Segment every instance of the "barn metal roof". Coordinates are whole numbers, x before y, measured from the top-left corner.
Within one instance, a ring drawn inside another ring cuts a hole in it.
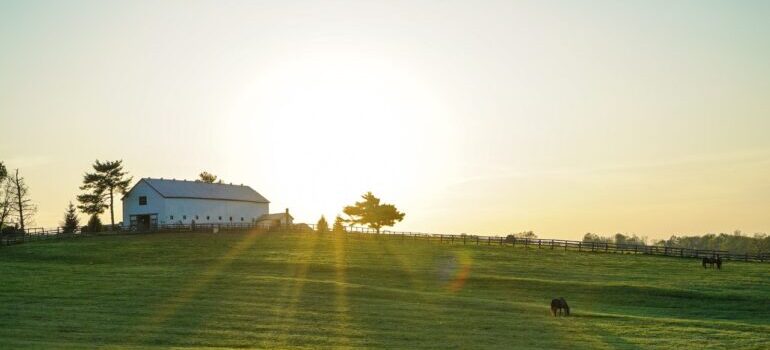
[[[225,200],[242,201],[262,203],[269,203],[268,200],[249,186],[243,185],[239,185],[212,183],[207,183],[198,181],[176,180],[162,179],[144,178],[140,180],[145,182],[162,196],[166,198],[184,198]]]

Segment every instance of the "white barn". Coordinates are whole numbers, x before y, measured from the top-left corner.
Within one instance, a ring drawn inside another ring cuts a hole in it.
[[[255,223],[262,217],[269,213],[269,201],[249,186],[227,184],[207,183],[195,181],[143,178],[129,190],[122,199],[123,207],[123,225],[127,228],[132,227],[142,229],[165,224],[220,223],[222,224]]]

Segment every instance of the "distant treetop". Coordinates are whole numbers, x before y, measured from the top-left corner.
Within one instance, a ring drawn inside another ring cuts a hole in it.
[[[197,181],[208,183],[217,183],[221,184],[223,180],[219,179],[219,181],[217,176],[206,171],[204,171],[199,174],[199,178]]]

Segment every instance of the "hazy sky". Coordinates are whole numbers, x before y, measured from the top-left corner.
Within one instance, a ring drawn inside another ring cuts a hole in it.
[[[133,177],[193,178],[204,169],[232,182],[248,184],[272,201],[271,212],[290,208],[299,221],[315,222],[322,213],[331,218],[368,189],[406,212],[406,219],[394,228],[430,232],[498,234],[531,230],[544,237],[578,238],[586,232],[605,234],[624,232],[654,237],[711,232],[770,232],[770,2],[764,1],[348,1],[42,1],[0,1],[0,159],[26,176],[38,208],[37,226],[57,226],[68,201],[75,199],[82,176],[94,160],[123,159]]]

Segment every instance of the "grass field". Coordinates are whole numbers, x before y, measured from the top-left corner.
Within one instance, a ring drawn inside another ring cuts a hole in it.
[[[213,234],[168,233],[97,237],[75,240],[47,241],[0,248],[0,348],[282,348],[446,348],[637,349],[767,349],[770,345],[770,264],[727,262],[723,271],[705,270],[694,259],[553,251],[546,249],[491,246],[461,246],[383,236],[296,234]],[[563,295],[572,306],[572,317],[556,319],[549,314],[549,301]]]

